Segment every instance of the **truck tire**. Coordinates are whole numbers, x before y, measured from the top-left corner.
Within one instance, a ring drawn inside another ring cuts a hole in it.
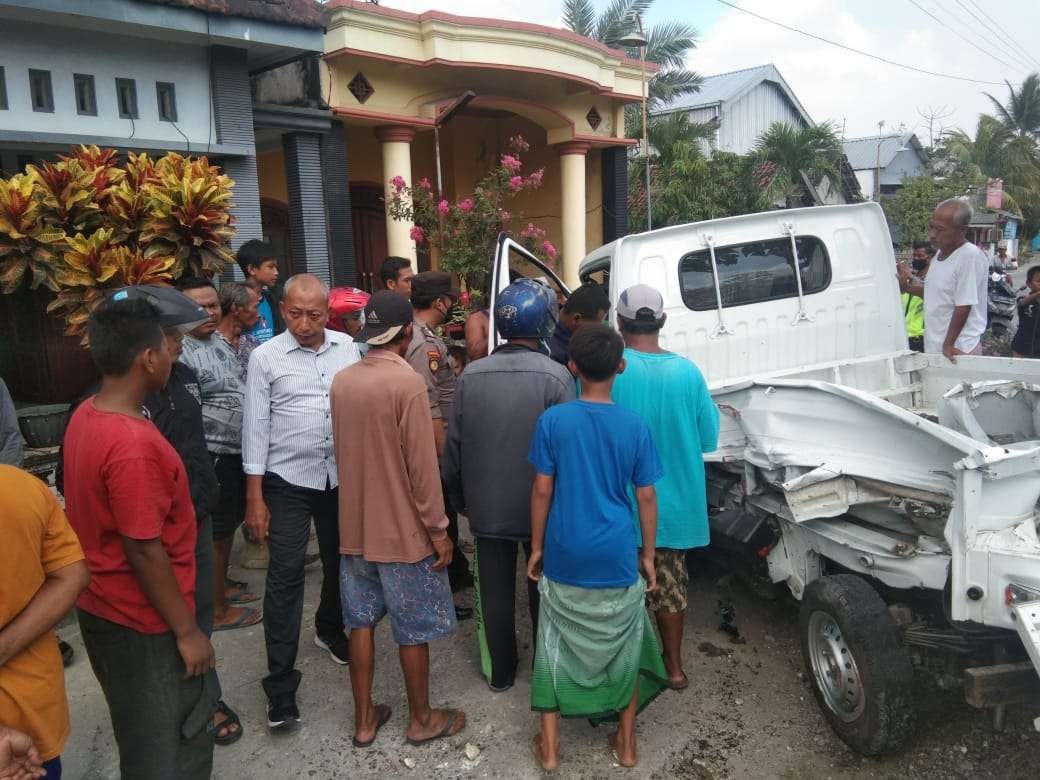
[[[849,573],[818,578],[806,588],[800,607],[800,631],[803,656],[816,699],[835,733],[856,752],[869,757],[889,753],[900,748],[912,733],[915,719],[912,691],[912,666],[896,626],[881,597],[863,578]]]

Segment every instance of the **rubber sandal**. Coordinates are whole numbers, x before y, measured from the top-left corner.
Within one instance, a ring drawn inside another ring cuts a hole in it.
[[[463,714],[459,709],[448,710],[452,714],[440,732],[430,737],[420,740],[416,740],[406,736],[406,741],[409,745],[418,746],[428,743],[435,740],[453,736],[462,731],[465,726],[465,721],[463,718],[463,725],[457,728],[456,727],[459,716]]]
[[[674,691],[681,691],[687,689],[690,683],[689,679],[684,672],[682,682],[675,682],[669,679],[665,683],[666,687]]]
[[[258,624],[263,618],[261,610],[250,608],[243,608],[243,612],[236,620],[226,624],[214,624],[213,631],[223,631],[252,626]]]
[[[375,732],[372,738],[366,741],[359,741],[356,737],[352,737],[352,743],[355,748],[366,748],[371,746],[375,741],[381,728],[388,722],[392,714],[392,710],[390,706],[385,704],[378,704],[375,708],[377,715],[377,722]]]
[[[260,595],[250,592],[248,582],[227,579],[225,585],[225,600],[226,604],[236,606],[255,602],[261,599]]]
[[[225,719],[214,729],[214,744],[222,746],[231,745],[240,739],[243,735],[244,730],[239,717],[224,701],[221,700],[216,703],[216,712],[224,715]],[[228,733],[221,737],[216,733],[223,729],[227,729]],[[236,725],[237,729],[232,730]]]

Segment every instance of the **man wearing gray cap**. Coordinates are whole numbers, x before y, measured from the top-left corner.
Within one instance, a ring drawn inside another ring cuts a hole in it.
[[[657,483],[658,521],[655,561],[658,588],[648,596],[648,607],[655,612],[662,641],[669,688],[682,691],[689,683],[682,666],[681,647],[688,586],[686,551],[709,544],[705,474],[703,454],[717,448],[719,414],[702,374],[692,362],[660,347],[659,335],[666,319],[663,297],[656,289],[640,283],[623,291],[617,305],[617,323],[625,342],[626,370],[616,378],[612,393],[614,403],[638,412],[648,424],[664,467],[665,477]]]

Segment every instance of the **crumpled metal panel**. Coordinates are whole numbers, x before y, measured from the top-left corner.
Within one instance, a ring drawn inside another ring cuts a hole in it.
[[[977,440],[997,445],[1040,440],[1040,385],[1022,381],[985,381],[974,383],[960,383],[951,389],[940,399],[937,410],[940,424],[965,434]]]

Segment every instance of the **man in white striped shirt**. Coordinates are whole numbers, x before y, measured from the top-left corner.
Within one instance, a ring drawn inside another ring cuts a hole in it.
[[[262,683],[268,698],[268,722],[271,729],[286,726],[300,720],[295,695],[302,675],[295,669],[304,600],[304,562],[309,534],[310,517],[314,517],[323,569],[323,584],[315,621],[315,643],[340,664],[348,664],[348,651],[339,596],[339,540],[337,498],[338,479],[333,446],[329,389],[336,372],[360,360],[359,350],[348,335],[325,329],[328,316],[328,288],[315,275],[299,274],[286,281],[280,308],[287,330],[256,349],[250,357],[244,411],[242,454],[247,483],[246,523],[257,538],[268,540],[270,554],[264,603],[264,627],[269,673]]]

